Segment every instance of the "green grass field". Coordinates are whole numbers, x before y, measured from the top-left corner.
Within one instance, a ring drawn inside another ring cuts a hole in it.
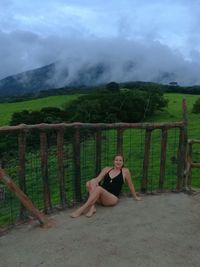
[[[169,102],[167,108],[161,112],[160,112],[152,117],[149,121],[155,122],[178,121],[182,120],[182,102],[183,98],[186,98],[188,110],[188,137],[191,138],[200,139],[200,114],[193,114],[192,111],[193,104],[195,103],[196,99],[200,98],[200,95],[177,94],[168,93],[169,94],[165,94],[165,98],[167,98]]]
[[[200,138],[200,114],[193,114],[191,111],[194,103],[196,99],[200,97],[199,95],[177,94],[168,93],[164,95],[169,101],[168,107],[163,111],[158,113],[152,117],[149,121],[159,122],[174,121],[180,121],[182,118],[182,100],[184,97],[186,98],[188,107],[189,135],[190,138]],[[12,115],[14,112],[18,112],[24,110],[38,110],[44,107],[58,107],[62,108],[64,104],[73,100],[77,98],[80,95],[63,95],[61,96],[52,96],[44,98],[26,101],[13,103],[1,103],[0,106],[1,111],[0,116],[0,126],[8,125]]]
[[[0,126],[10,125],[9,124],[9,122],[13,113],[15,112],[19,112],[23,110],[27,110],[31,111],[35,110],[39,110],[44,107],[57,107],[62,108],[64,104],[69,102],[75,99],[80,95],[77,94],[75,95],[71,95],[53,96],[32,100],[20,102],[12,103],[0,103],[0,111],[1,109],[0,118]]]

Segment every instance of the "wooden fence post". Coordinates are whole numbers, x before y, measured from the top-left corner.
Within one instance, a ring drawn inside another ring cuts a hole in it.
[[[117,131],[117,154],[123,154],[123,133],[124,129],[120,128],[118,128]]]
[[[149,159],[150,153],[151,137],[152,129],[146,129],[145,136],[144,152],[143,169],[143,174],[142,179],[141,190],[144,194],[147,191],[148,177]]]
[[[24,131],[20,131],[18,135],[18,142],[19,160],[19,186],[22,191],[26,194],[26,189],[25,172],[25,161],[26,143],[26,134]],[[25,205],[21,205],[20,211],[20,215],[19,216],[21,220],[23,220],[27,217],[26,214],[26,210],[24,206]]]
[[[40,149],[41,165],[41,169],[43,181],[44,202],[44,209],[45,213],[49,213],[50,212],[52,208],[51,203],[50,191],[49,186],[48,167],[48,163],[47,144],[47,136],[46,132],[42,131],[40,133]]]
[[[4,171],[1,167],[0,170],[0,180],[13,192],[14,192],[21,202],[25,207],[27,209],[38,219],[41,225],[49,224],[48,223],[48,221],[44,214],[42,213],[36,208],[35,207],[31,201],[27,196],[14,182]]]
[[[60,190],[60,204],[62,208],[65,208],[66,206],[66,198],[65,187],[64,170],[64,130],[63,128],[57,131],[57,153],[58,171],[59,186]]]
[[[193,162],[192,156],[193,152],[193,144],[200,144],[200,140],[190,139],[188,140],[187,155],[187,166],[185,172],[185,189],[188,190],[190,191],[188,192],[192,192],[192,169],[195,168],[199,168],[200,170],[200,162]]]
[[[163,128],[162,131],[161,146],[160,163],[160,168],[159,185],[159,191],[161,192],[163,191],[163,187],[165,176],[165,171],[166,159],[166,155],[167,139],[168,133],[166,128]]]
[[[80,160],[80,127],[77,126],[75,129],[75,132],[73,146],[74,164],[75,174],[74,179],[74,183],[75,199],[76,201],[80,201],[82,200],[81,187],[81,177]]]
[[[102,144],[102,133],[100,129],[97,129],[96,136],[96,175],[100,172],[101,168],[101,156],[102,146],[101,148]]]
[[[187,141],[188,137],[187,132],[188,122],[187,109],[187,105],[185,97],[182,102],[182,111],[183,125],[184,126],[180,127],[179,140],[178,157],[177,155],[178,162],[177,169],[177,189],[178,191],[182,190],[185,186],[185,179],[186,179],[185,175],[187,160]]]
[[[192,166],[191,168],[192,160],[192,140],[191,143],[189,139],[188,143],[188,147],[187,162],[187,168],[186,179],[185,183],[187,184],[185,184],[188,189],[191,190],[192,176]]]

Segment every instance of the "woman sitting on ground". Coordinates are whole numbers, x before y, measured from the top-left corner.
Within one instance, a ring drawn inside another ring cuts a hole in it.
[[[127,183],[131,193],[135,200],[141,200],[141,198],[136,194],[135,189],[133,183],[131,179],[131,175],[129,169],[124,167],[124,161],[122,155],[116,155],[114,159],[114,167],[107,167],[103,168],[99,175],[86,183],[86,186],[89,193],[89,197],[86,203],[74,212],[69,215],[74,218],[78,217],[86,212],[86,217],[90,217],[96,212],[95,203],[100,204],[104,206],[112,206],[117,204],[119,200],[119,196],[122,188],[123,183]],[[102,186],[99,184],[103,180]]]

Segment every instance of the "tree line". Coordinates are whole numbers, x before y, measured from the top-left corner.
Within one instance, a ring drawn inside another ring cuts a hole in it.
[[[22,110],[21,112],[15,112],[12,116],[10,123],[10,125],[17,125],[22,123],[29,124],[50,123],[73,122],[96,123],[106,123],[125,122],[132,123],[144,121],[157,112],[160,111],[167,106],[167,101],[164,97],[163,92],[159,87],[153,84],[149,85],[144,84],[134,90],[126,87],[122,88],[116,82],[110,82],[105,88],[92,91],[90,93],[80,96],[76,99],[66,104],[64,108],[48,107],[42,108],[41,110],[35,111]],[[17,136],[11,135],[0,135],[0,150],[1,155],[8,151],[17,151]],[[31,132],[28,137],[27,146],[34,148],[39,146],[39,135],[35,132]],[[193,107],[193,113],[200,113],[200,99],[197,100]],[[68,130],[65,137],[70,142],[73,137],[73,130]],[[86,138],[90,136],[93,132],[88,130],[89,131],[82,131],[82,137]]]
[[[156,111],[161,110],[167,105],[167,100],[164,99],[163,92],[157,88],[144,87],[136,90],[131,90],[126,88],[120,89],[117,83],[112,82],[108,84],[106,88],[99,90],[95,90],[81,96],[67,104],[63,108],[49,107],[42,108],[41,110],[35,111],[21,110],[23,111],[13,113],[10,123],[10,125],[17,125],[22,123],[27,124],[51,123],[72,122],[96,123],[100,122],[104,123],[125,122],[138,122],[144,120],[155,113]],[[0,153],[3,154],[8,151],[17,151],[17,136],[10,134],[8,136],[0,135]],[[28,133],[27,144],[30,148],[38,148],[39,142],[39,137],[38,132],[34,131]],[[65,136],[66,140],[70,142],[73,137],[73,130],[67,130]],[[81,137],[87,138],[94,132],[90,130],[82,131]]]

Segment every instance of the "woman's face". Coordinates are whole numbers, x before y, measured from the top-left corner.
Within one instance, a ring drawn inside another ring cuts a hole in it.
[[[117,168],[122,168],[124,163],[123,160],[122,156],[116,156],[114,160],[114,166]]]

